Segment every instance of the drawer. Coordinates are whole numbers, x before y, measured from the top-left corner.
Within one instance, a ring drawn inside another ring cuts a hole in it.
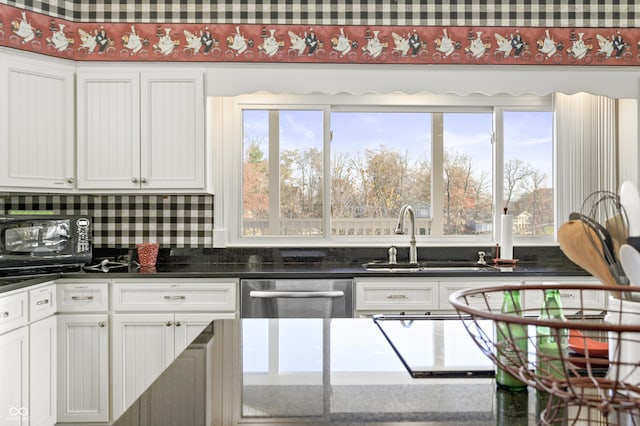
[[[104,312],[108,311],[108,282],[95,282],[88,283],[83,281],[76,283],[57,283],[57,300],[58,312]]]
[[[581,310],[591,310],[587,313],[601,312],[606,310],[606,292],[594,290],[595,291],[584,290],[582,292],[576,289],[569,288],[560,290],[560,296],[563,309],[565,315],[573,314]],[[542,291],[532,291],[526,291],[526,296],[524,302],[526,311],[531,314],[538,313],[542,305],[544,294]],[[582,280],[554,280],[526,281],[525,284],[536,285],[551,284],[549,285],[566,284],[584,285],[586,284],[601,285],[598,280],[586,279]]]
[[[424,312],[438,309],[438,281],[413,280],[405,279],[395,280],[384,279],[380,280],[356,280],[356,311],[419,311]]]
[[[30,321],[34,322],[52,315],[56,313],[56,287],[54,283],[46,286],[29,291],[29,301]]]
[[[139,281],[114,281],[112,288],[112,307],[114,311],[152,311],[169,312],[192,311],[219,312],[235,312],[237,308],[236,294],[238,285],[237,281],[222,280],[218,281],[184,280],[141,280]]]
[[[4,333],[23,326],[28,323],[28,296],[27,292],[22,292],[20,293],[11,295],[0,298],[0,334]]]
[[[494,281],[485,281],[479,282],[475,281],[441,281],[439,291],[440,302],[439,304],[440,310],[448,310],[455,313],[456,311],[449,301],[450,296],[455,292],[471,288],[492,287],[503,285],[522,285],[522,281],[516,280],[509,282],[500,281],[498,282]],[[476,294],[468,296],[467,301],[469,306],[484,310],[490,309],[492,311],[499,312],[502,305],[502,294],[498,292],[490,292],[483,294]]]

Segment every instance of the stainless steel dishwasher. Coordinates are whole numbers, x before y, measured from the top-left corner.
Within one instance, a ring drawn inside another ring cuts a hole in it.
[[[243,279],[241,283],[241,308],[240,312],[242,318],[353,318],[353,280],[349,279],[267,279],[263,280],[251,279]]]

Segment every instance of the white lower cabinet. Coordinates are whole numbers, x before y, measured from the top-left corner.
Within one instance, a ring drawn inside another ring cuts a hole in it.
[[[29,325],[30,339],[30,405],[29,415],[32,426],[42,426],[55,424],[57,419],[57,316],[50,316]]]
[[[506,285],[522,285],[522,280],[517,278],[509,279],[494,279],[496,278],[478,280],[478,279],[471,280],[469,279],[463,280],[457,278],[455,279],[442,279],[439,290],[440,300],[439,307],[441,311],[455,313],[456,311],[450,300],[451,295],[458,291],[474,288],[492,287]],[[501,292],[478,292],[467,297],[467,302],[469,306],[485,310],[500,311],[503,299]]]
[[[585,313],[598,313],[606,310],[606,292],[595,290],[583,290],[581,291],[571,286],[592,285],[596,286],[601,285],[600,281],[592,277],[552,277],[544,279],[525,280],[525,285],[567,285],[568,288],[560,289],[560,296],[563,309],[565,315],[571,315],[581,311]],[[527,312],[535,313],[542,305],[544,297],[544,291],[527,291],[524,301],[524,307]]]
[[[28,327],[22,327],[0,336],[0,425],[12,425],[25,426],[29,424],[29,334]]]
[[[56,423],[56,399],[57,395],[56,382],[57,373],[56,356],[56,346],[57,318],[55,314],[55,285],[48,283],[30,291],[21,291],[0,297],[0,332],[5,332],[0,337],[0,425],[18,425],[49,426]]]
[[[59,347],[58,378],[58,422],[66,422],[84,423],[93,422],[105,422],[109,420],[109,322],[108,313],[102,314],[64,314],[58,316],[58,343]]]
[[[390,313],[424,313],[438,309],[438,281],[422,278],[357,278],[355,282],[356,290],[356,316],[364,316],[379,312]]]
[[[158,313],[154,314],[112,314],[113,335],[112,340],[113,382],[113,417],[118,418],[143,393],[178,356],[211,322],[216,316],[210,313],[200,314],[189,314]]]
[[[521,277],[512,277],[506,276],[476,277],[462,278],[458,277],[412,278],[395,277],[385,278],[356,278],[356,316],[364,316],[380,313],[419,313],[456,314],[456,310],[449,300],[452,294],[458,291],[472,288],[495,287],[506,285],[522,286],[521,298],[526,315],[536,315],[542,303],[543,291],[528,290],[527,286],[538,285],[567,285],[567,288],[560,291],[565,314],[572,314],[582,310],[592,313],[600,312],[606,310],[605,292],[589,289],[582,291],[571,288],[571,285],[598,285],[599,281],[590,276],[580,277],[550,277],[542,279],[525,279]],[[499,312],[502,304],[502,295],[500,291],[484,292],[468,295],[467,302],[469,306],[484,310]]]

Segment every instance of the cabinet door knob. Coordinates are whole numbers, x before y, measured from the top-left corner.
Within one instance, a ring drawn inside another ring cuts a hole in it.
[[[137,184],[138,182],[138,178],[136,177],[132,177],[131,180],[134,184]]]
[[[146,184],[147,183],[147,179],[143,177],[140,179],[140,181],[142,184]]]
[[[164,324],[168,327],[170,326],[174,323],[172,321],[168,321]]]
[[[5,311],[5,312],[0,313],[0,318],[7,318],[9,316],[9,312]]]
[[[104,321],[100,321],[98,325],[100,326],[98,327],[104,328],[106,326],[106,322]]]
[[[175,325],[176,327],[180,327],[182,325],[181,322],[182,321],[176,321]]]
[[[73,184],[75,182],[74,178],[67,178],[66,181],[69,184]]]

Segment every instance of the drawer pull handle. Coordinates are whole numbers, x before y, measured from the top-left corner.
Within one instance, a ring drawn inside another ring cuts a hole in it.
[[[560,293],[560,298],[573,298],[574,296],[574,294],[572,293]]]
[[[401,294],[391,294],[386,297],[389,299],[407,299],[408,297],[407,295]]]
[[[7,318],[9,316],[9,312],[5,311],[6,312],[2,312],[0,315],[0,318]]]
[[[186,296],[178,295],[176,296],[164,296],[164,299],[167,300],[185,300],[186,298]]]
[[[255,298],[267,299],[290,298],[337,298],[344,297],[344,292],[339,290],[327,291],[262,291],[254,290],[249,293],[249,296]]]
[[[89,300],[93,300],[94,298],[94,296],[72,296],[71,299],[75,301]]]
[[[168,321],[164,324],[168,327],[171,326],[173,324],[172,321]]]
[[[100,321],[98,325],[102,328],[106,326],[106,322],[104,321]]]
[[[182,325],[181,322],[182,321],[176,321],[175,324],[176,327],[180,327]]]
[[[49,299],[43,299],[45,300],[40,300],[36,302],[36,304],[37,306],[49,304]]]

